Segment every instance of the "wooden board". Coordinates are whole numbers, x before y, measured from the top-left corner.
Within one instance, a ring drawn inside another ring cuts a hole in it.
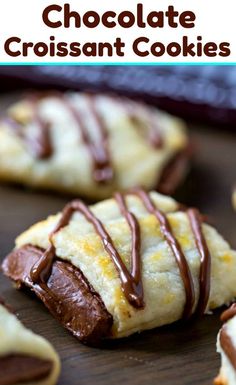
[[[62,360],[62,372],[59,385],[78,385],[133,384],[192,385],[196,384],[203,385],[211,384],[214,377],[218,371],[220,362],[215,350],[216,336],[220,327],[219,316],[221,310],[216,311],[214,315],[204,317],[200,320],[193,320],[185,324],[179,323],[139,334],[127,339],[107,343],[103,349],[96,349],[83,346],[54,320],[43,306],[31,293],[16,291],[8,280],[1,275],[0,280],[0,293],[16,310],[20,318],[26,326],[43,335],[51,341],[59,353]],[[177,196],[184,203],[197,206],[208,215],[218,228],[232,244],[236,248],[235,226],[236,218],[231,206],[231,190],[236,178],[236,137],[231,134],[225,134],[202,127],[192,127],[192,134],[198,149],[193,169],[190,176]],[[34,222],[60,210],[67,201],[67,197],[58,197],[52,194],[37,193],[3,185],[0,189],[0,254],[2,259],[12,249],[15,237]]]

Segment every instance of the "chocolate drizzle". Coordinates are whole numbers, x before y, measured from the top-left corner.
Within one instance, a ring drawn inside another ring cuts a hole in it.
[[[30,137],[25,139],[28,145],[32,152],[37,158],[42,159],[47,159],[51,157],[53,153],[53,149],[52,147],[50,130],[51,124],[47,121],[43,120],[35,111],[34,120],[34,121],[38,128],[37,133],[36,135],[30,138]]]
[[[128,301],[136,308],[142,308],[144,305],[144,297],[142,281],[141,246],[140,224],[134,214],[128,209],[124,194],[116,193],[115,198],[121,213],[124,217],[131,231],[132,246],[131,251],[131,273],[127,268],[107,231],[102,223],[92,212],[86,204],[79,200],[72,201],[64,208],[61,218],[55,228],[49,237],[50,245],[41,258],[33,267],[31,271],[31,278],[34,283],[41,282],[46,282],[50,276],[53,263],[56,256],[56,251],[53,242],[53,236],[64,227],[68,225],[73,213],[76,211],[80,212],[93,226],[96,232],[100,237],[105,249],[112,259],[120,278],[122,289]],[[139,197],[148,212],[156,217],[159,223],[162,234],[165,240],[168,244],[176,260],[184,285],[186,296],[186,300],[183,313],[183,318],[188,318],[194,313],[195,297],[195,293],[193,279],[187,260],[181,247],[173,232],[169,221],[165,213],[164,213],[156,207],[148,193],[141,189],[136,189],[132,192]],[[209,298],[210,290],[210,280],[211,258],[201,226],[203,222],[199,212],[195,209],[188,209],[187,213],[195,240],[196,246],[200,254],[199,297],[196,313],[203,314],[206,309]]]
[[[132,284],[136,286],[136,290],[139,295],[140,307],[144,307],[143,292],[142,278],[141,269],[141,251],[140,253],[141,241],[140,228],[139,223],[134,214],[129,211],[126,204],[124,196],[120,193],[115,193],[115,199],[119,207],[122,214],[125,218],[130,228],[132,236],[132,240],[131,263],[131,275],[130,273],[126,276],[130,281],[130,285]],[[128,293],[126,293],[126,297],[129,297]]]
[[[136,263],[132,264],[135,271],[135,277],[131,275],[115,247],[111,238],[104,227],[102,223],[81,200],[75,200],[68,204],[63,211],[61,219],[52,233],[49,238],[51,244],[37,264],[34,265],[31,271],[31,278],[34,283],[42,282],[46,282],[50,275],[55,256],[55,247],[52,243],[52,238],[59,230],[68,225],[71,218],[74,212],[77,211],[81,213],[93,226],[95,230],[100,237],[105,249],[112,259],[119,274],[123,291],[129,302],[134,306],[138,308],[143,307],[142,287],[139,281],[135,280],[139,278],[139,268],[137,268]],[[135,237],[135,244],[137,244],[138,237]],[[131,216],[129,214],[129,221],[131,220]]]
[[[205,309],[206,309],[209,298],[210,293],[211,263],[211,258],[209,250],[201,227],[202,223],[201,215],[197,209],[192,208],[187,210],[188,215],[191,227],[195,240],[196,246],[199,252],[200,256],[200,274],[199,278],[200,288],[199,299],[197,309],[196,311],[200,314],[204,314]]]
[[[16,120],[11,117],[4,118],[3,120],[12,130],[20,139],[24,141],[31,152],[36,158],[41,159],[46,159],[52,156],[53,150],[51,142],[50,127],[50,123],[42,119],[37,112],[37,108],[35,104],[35,101],[32,97],[32,101],[30,98],[29,102],[32,106],[33,112],[32,123],[36,125],[37,129],[36,133],[30,136],[25,132],[23,124]]]
[[[124,106],[131,121],[132,121],[136,124],[140,125],[142,120],[146,120],[145,121],[147,128],[147,140],[151,146],[155,149],[159,149],[163,147],[163,139],[161,134],[160,129],[157,124],[156,119],[153,114],[152,111],[147,112],[146,109],[147,107],[141,102],[139,102],[139,104],[134,103],[126,99],[126,103],[125,106],[123,101],[124,100],[120,100],[120,101],[123,107]]]
[[[106,183],[112,180],[114,176],[114,171],[112,165],[108,142],[109,142],[109,136],[104,118],[100,113],[96,106],[95,97],[89,94],[86,95],[87,104],[91,115],[95,123],[94,127],[97,131],[97,136],[98,140],[91,138],[88,129],[86,120],[79,111],[68,98],[59,92],[48,93],[60,100],[71,113],[78,125],[83,143],[87,148],[93,161],[93,177],[96,183]],[[50,127],[51,123],[42,119],[37,111],[38,101],[44,94],[43,95],[37,94],[32,94],[27,97],[27,101],[32,105],[33,115],[32,121],[37,127],[37,132],[30,136],[24,131],[24,125],[12,118],[4,119],[13,130],[26,144],[35,157],[39,159],[47,159],[51,157],[53,153],[53,145],[51,139]],[[146,136],[149,143],[155,149],[163,148],[163,139],[160,130],[157,126],[156,119],[151,110],[147,112],[143,106],[143,113],[139,115],[144,118],[147,126],[147,132]],[[138,113],[132,103],[127,100],[126,103],[122,102],[130,118],[136,120]]]
[[[163,139],[161,135],[159,127],[157,127],[156,120],[152,115],[151,116],[147,116],[148,130],[148,140],[151,146],[155,149],[159,149],[163,147]]]
[[[60,100],[71,113],[78,125],[81,135],[83,143],[85,144],[90,153],[93,163],[93,174],[94,180],[98,183],[104,183],[112,180],[114,174],[111,162],[108,146],[108,134],[105,123],[102,116],[97,110],[94,97],[90,95],[86,95],[89,110],[96,124],[94,126],[100,139],[98,143],[91,139],[86,125],[86,121],[81,115],[77,108],[75,108],[68,98],[63,96],[61,93],[54,93],[53,96]],[[30,150],[37,159],[46,159],[52,156],[53,152],[53,147],[50,134],[50,123],[43,120],[37,112],[37,103],[40,96],[32,95],[27,100],[32,105],[33,113],[32,123],[36,124],[38,128],[36,135],[30,137],[23,131],[24,125],[11,118],[4,119],[6,122],[23,141],[25,141]]]
[[[60,98],[66,108],[70,111],[77,123],[81,134],[82,141],[86,146],[90,153],[91,157],[93,161],[93,176],[95,181],[99,183],[103,183],[112,180],[114,175],[110,157],[108,149],[108,133],[106,128],[105,123],[102,117],[98,111],[95,104],[95,98],[90,95],[87,95],[87,100],[90,112],[96,124],[95,126],[98,132],[100,139],[99,143],[96,143],[91,139],[86,126],[85,119],[82,118],[81,114],[73,105],[69,100],[69,99],[62,96]]]
[[[183,318],[188,318],[191,316],[194,304],[195,298],[194,286],[192,276],[186,259],[184,254],[178,241],[174,236],[169,222],[166,215],[163,212],[156,208],[150,197],[148,193],[143,190],[138,189],[134,192],[139,196],[148,212],[156,217],[160,225],[160,228],[163,235],[174,255],[179,268],[182,279],[184,284],[186,295],[186,301],[183,314]]]

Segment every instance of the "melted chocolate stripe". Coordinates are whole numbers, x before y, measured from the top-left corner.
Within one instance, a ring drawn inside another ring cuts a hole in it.
[[[145,109],[145,106],[143,106],[143,114],[141,114],[140,115],[142,120],[143,115],[147,125],[148,131],[147,139],[150,145],[155,149],[159,149],[163,147],[163,139],[159,128],[157,125],[156,120],[153,115],[151,110],[148,114]],[[126,104],[125,109],[131,121],[132,121],[136,122],[138,118],[137,116],[137,112],[134,107],[133,103],[127,100],[126,99]],[[120,101],[124,107],[124,101],[121,99]],[[142,105],[144,103],[140,102],[138,102]],[[137,123],[140,123],[139,119]]]
[[[110,156],[108,148],[108,133],[102,117],[96,109],[94,97],[88,95],[87,98],[90,111],[96,123],[96,128],[101,139],[99,144],[94,143],[90,137],[86,126],[79,112],[74,107],[63,95],[56,93],[55,96],[63,102],[64,106],[71,112],[78,124],[84,144],[87,146],[93,161],[94,173],[93,171],[94,180],[99,183],[110,181],[113,177],[114,173],[112,168]],[[37,134],[32,137],[27,137],[22,130],[23,125],[11,118],[6,119],[6,121],[14,130],[19,137],[26,142],[32,153],[39,159],[45,159],[50,157],[53,152],[50,133],[50,123],[43,120],[37,112],[37,103],[38,99],[36,95],[31,95],[29,101],[32,105],[34,112],[32,122],[37,124],[39,128]]]
[[[200,286],[199,293],[199,299],[197,309],[198,314],[204,314],[206,309],[209,298],[210,292],[211,265],[211,257],[202,229],[202,222],[200,214],[198,210],[193,208],[187,210],[187,214],[190,222],[191,227],[195,240],[196,246],[199,252],[200,256],[200,273],[199,282]]]
[[[227,356],[235,370],[236,370],[236,349],[230,337],[227,333],[226,328],[224,325],[220,332],[220,343],[223,350]]]
[[[36,123],[39,128],[39,129],[36,136],[32,137],[33,138],[26,137],[26,142],[35,156],[40,159],[45,159],[50,158],[53,152],[53,149],[51,141],[50,128],[51,124],[49,122],[45,121],[37,114],[35,114],[34,118],[34,122]]]
[[[108,147],[108,133],[105,122],[102,116],[97,109],[95,103],[95,98],[90,95],[87,96],[89,102],[90,110],[96,122],[96,127],[98,128],[101,139],[101,146],[96,148],[96,158],[97,166],[95,172],[95,179],[99,182],[110,180],[113,178],[114,174],[111,160]]]
[[[139,294],[140,301],[140,305],[144,306],[143,297],[143,287],[142,283],[141,264],[141,252],[140,254],[141,241],[140,228],[139,223],[134,214],[129,211],[126,204],[124,196],[120,193],[115,193],[115,199],[119,207],[122,214],[125,218],[130,228],[132,236],[132,240],[131,263],[131,275],[132,279],[137,287]]]
[[[43,120],[39,115],[36,110],[35,101],[32,101],[32,107],[34,112],[32,122],[36,124],[38,128],[36,134],[36,135],[30,137],[23,131],[24,125],[19,122],[11,117],[8,117],[4,120],[9,127],[14,130],[14,132],[20,139],[24,141],[29,149],[36,158],[40,159],[44,159],[48,158],[52,155],[53,151],[51,140],[50,131],[50,123]]]
[[[105,124],[101,116],[98,112],[95,105],[95,98],[89,95],[88,94],[87,98],[90,111],[93,117],[96,122],[96,128],[98,131],[101,140],[99,144],[94,143],[89,134],[85,123],[79,112],[73,105],[69,100],[62,96],[60,98],[64,105],[71,113],[75,119],[78,124],[78,127],[80,131],[83,142],[85,144],[89,151],[93,161],[93,169],[94,167],[93,175],[96,182],[105,182],[110,181],[113,177],[113,171],[109,154],[108,147],[108,135]]]
[[[93,176],[95,181],[99,183],[110,181],[114,177],[114,173],[108,147],[108,134],[104,120],[98,111],[95,104],[95,98],[91,95],[87,95],[88,103],[90,110],[96,124],[96,128],[101,139],[99,144],[93,142],[87,131],[86,125],[81,117],[79,112],[74,107],[66,98],[59,93],[54,95],[63,102],[65,106],[69,109],[77,122],[81,133],[82,139],[89,151],[93,161]],[[33,107],[34,111],[34,116],[32,121],[36,123],[39,128],[37,134],[32,137],[28,137],[20,130],[16,130],[16,132],[21,139],[25,141],[33,154],[39,159],[47,159],[53,154],[53,147],[51,142],[50,129],[50,123],[43,120],[37,113],[36,107],[38,99],[36,95],[31,95],[29,100]],[[153,148],[159,148],[163,146],[163,141],[160,132],[156,126],[156,121],[151,114],[146,113],[146,118],[148,126],[148,140]],[[133,113],[129,105],[128,104],[127,111],[131,118]],[[9,119],[9,124],[15,128],[17,124],[22,127],[19,122],[11,123]]]
[[[184,284],[186,296],[186,301],[183,314],[183,318],[189,318],[192,313],[195,300],[195,294],[193,280],[187,261],[179,243],[175,237],[173,233],[169,222],[166,215],[155,207],[149,195],[144,190],[137,189],[135,192],[140,198],[149,213],[155,215],[160,225],[160,229],[164,237],[171,249],[174,255],[179,268],[182,279]]]
[[[160,129],[157,127],[156,120],[152,114],[149,118],[148,116],[148,122],[149,128],[148,139],[150,143],[151,146],[155,149],[159,149],[163,147],[163,139],[160,132]]]
[[[136,284],[115,247],[111,238],[105,229],[102,223],[81,200],[75,200],[67,205],[62,212],[62,216],[53,232],[51,234],[49,238],[51,244],[39,261],[31,270],[31,278],[34,283],[47,281],[50,275],[55,255],[55,248],[52,242],[53,235],[57,233],[61,229],[69,224],[70,219],[75,211],[79,212],[92,224],[95,230],[100,237],[105,249],[112,259],[120,277],[122,289],[128,301],[134,306],[138,308],[142,307],[143,305],[142,297],[140,295],[140,286]]]

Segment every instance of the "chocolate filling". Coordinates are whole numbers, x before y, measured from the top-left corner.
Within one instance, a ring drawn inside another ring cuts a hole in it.
[[[20,354],[11,354],[0,358],[0,385],[14,385],[23,383],[27,383],[32,384],[32,382],[42,380],[48,377],[52,370],[53,364],[51,361],[45,360],[38,358]]]
[[[45,305],[53,315],[59,322],[76,336],[80,340],[91,345],[95,345],[104,338],[110,336],[113,319],[106,309],[104,304],[98,293],[96,293],[80,270],[69,263],[58,259],[53,260],[50,277],[46,282],[41,282],[34,284],[31,278],[31,271],[33,267],[41,258],[45,250],[30,245],[26,245],[18,249],[13,250],[13,252],[7,256],[2,265],[3,273],[16,282],[27,286],[43,301]]]

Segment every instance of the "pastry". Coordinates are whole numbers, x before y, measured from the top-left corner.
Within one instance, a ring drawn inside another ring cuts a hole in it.
[[[221,315],[221,319],[224,323],[224,324],[218,335],[217,340],[217,351],[221,356],[221,367],[220,372],[218,376],[213,383],[216,385],[236,385],[236,303],[235,303]]]
[[[169,193],[174,191],[186,173],[189,161],[189,145],[184,123],[178,119],[143,104],[116,97],[79,93],[63,94],[54,92],[27,96],[8,109],[0,124],[0,180],[15,182],[31,186],[65,192],[96,200],[108,197],[115,191],[140,186],[150,189],[157,188],[160,192]]]
[[[184,209],[173,199],[155,192],[147,193],[139,188],[127,194],[116,193],[113,198],[89,207],[79,199],[67,204],[62,212],[36,224],[17,238],[15,249],[5,259],[2,266],[3,272],[15,282],[30,287],[59,321],[83,342],[93,344],[104,338],[119,338],[140,331],[171,323],[182,318],[189,318],[195,313],[202,314],[231,300],[236,294],[236,254],[214,228],[203,223],[203,218],[196,209]]]
[[[25,328],[23,325],[11,311],[1,300],[0,303],[0,385],[35,385],[51,385],[56,384],[60,370],[60,364],[59,357],[49,342],[42,337]]]

